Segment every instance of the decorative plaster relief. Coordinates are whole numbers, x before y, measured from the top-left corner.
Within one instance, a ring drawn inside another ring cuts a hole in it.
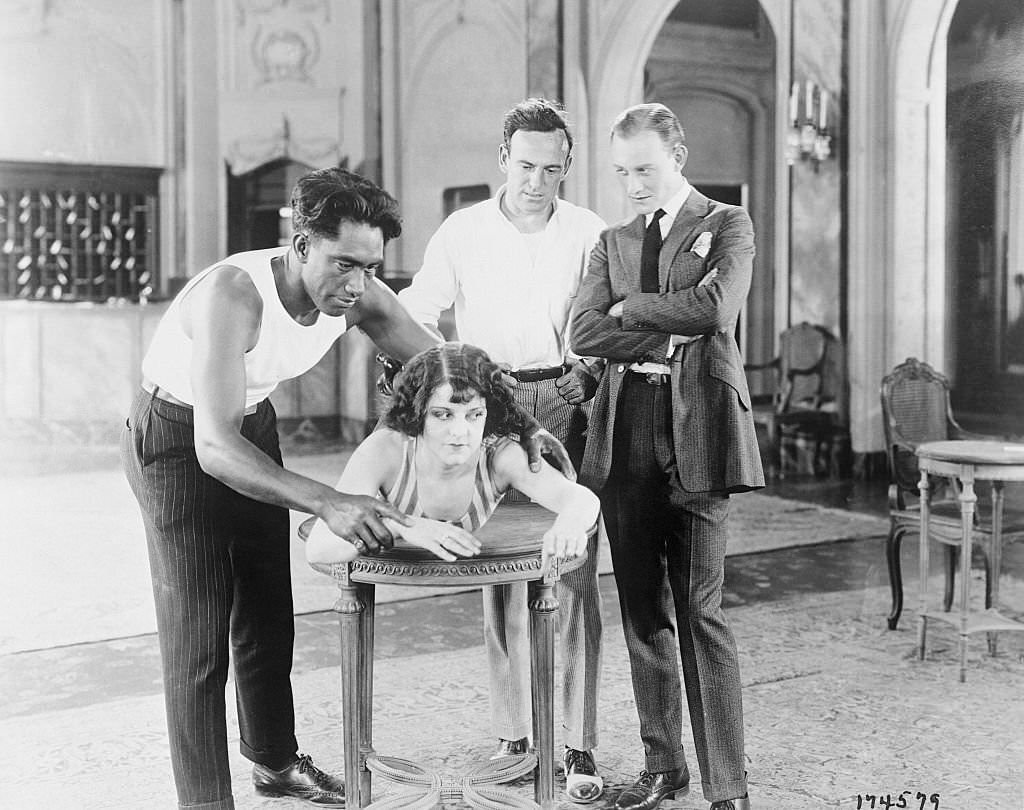
[[[326,0],[235,0],[233,20],[224,27],[222,42],[227,59],[226,89],[233,91],[265,90],[276,85],[298,84],[325,87],[338,85],[338,59],[326,58],[320,41],[337,42],[341,49],[349,45],[347,31],[331,23],[331,3]]]
[[[257,25],[250,44],[252,59],[262,78],[261,84],[290,81],[314,83],[309,70],[318,62],[320,54],[320,44],[316,29],[311,23],[307,23],[302,30],[282,28],[268,30]]]

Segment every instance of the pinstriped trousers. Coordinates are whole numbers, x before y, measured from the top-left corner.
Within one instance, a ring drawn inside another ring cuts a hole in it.
[[[683,678],[704,796],[710,803],[746,795],[746,782],[741,685],[736,645],[721,606],[729,506],[729,496],[720,492],[689,493],[681,488],[673,442],[670,386],[651,387],[641,374],[628,373],[618,406],[614,436],[611,476],[600,495],[609,538],[647,770],[655,772],[677,769],[686,762],[682,747],[682,701],[677,654],[681,654]]]
[[[559,629],[562,647],[562,708],[564,743],[575,749],[588,750],[597,746],[597,707],[601,661],[601,603],[597,580],[597,540],[592,538],[588,547],[588,559],[584,565],[562,577],[556,587],[559,601]],[[483,594],[485,646],[488,660],[492,733],[500,738],[512,741],[532,734],[530,676],[529,620],[526,582],[484,587]],[[577,468],[582,457],[586,416],[584,408],[566,403],[557,392],[554,379],[515,385],[514,394],[515,401],[566,445]],[[525,501],[525,496],[512,490],[505,498]]]
[[[242,753],[251,760],[278,769],[294,760],[297,749],[290,678],[294,632],[289,557],[289,517],[286,509],[248,499],[202,471],[195,455],[192,409],[163,401],[144,391],[135,397],[121,440],[121,457],[128,479],[141,508],[146,532],[160,644],[171,758],[180,808],[229,809],[233,807],[228,759],[225,694],[230,656],[234,661],[235,687]],[[241,435],[281,464],[274,409],[266,399],[243,421]]]

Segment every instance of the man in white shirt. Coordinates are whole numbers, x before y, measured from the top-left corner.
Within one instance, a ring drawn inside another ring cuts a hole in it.
[[[582,406],[595,392],[602,366],[571,354],[567,341],[570,310],[593,247],[606,224],[595,213],[557,198],[559,185],[571,166],[573,140],[560,107],[545,99],[526,99],[506,113],[497,162],[507,181],[492,198],[449,215],[428,243],[421,269],[398,297],[416,320],[436,329],[440,314],[454,304],[458,339],[484,348],[508,373],[516,401],[565,444],[575,464],[581,461],[588,410]],[[604,789],[591,752],[597,743],[596,721],[601,635],[600,600],[596,576],[597,546],[592,538],[586,564],[559,582],[561,637],[564,645],[563,708],[565,739],[564,763],[569,798],[578,802],[594,801]],[[531,725],[526,583],[487,587],[484,592],[485,637],[489,660],[492,725],[499,742],[497,755],[526,752]]]

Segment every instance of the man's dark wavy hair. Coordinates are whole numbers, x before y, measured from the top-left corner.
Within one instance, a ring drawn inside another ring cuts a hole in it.
[[[566,119],[565,110],[559,102],[537,97],[531,97],[519,103],[505,113],[503,121],[503,137],[505,146],[511,149],[511,137],[518,130],[546,133],[561,130],[564,134],[567,146],[567,154],[571,154],[574,143],[573,136]]]
[[[466,403],[478,394],[485,400],[487,411],[484,432],[485,436],[505,436],[523,433],[527,426],[525,418],[514,402],[511,391],[502,378],[501,370],[482,349],[469,344],[448,342],[419,353],[407,362],[395,382],[395,391],[383,419],[385,426],[410,436],[420,436],[423,431],[428,401],[436,389],[447,382],[452,388],[451,402]]]
[[[293,231],[324,239],[336,239],[341,221],[367,224],[380,229],[386,242],[399,236],[402,228],[398,203],[391,195],[364,177],[339,167],[330,167],[309,172],[296,182],[291,197]]]

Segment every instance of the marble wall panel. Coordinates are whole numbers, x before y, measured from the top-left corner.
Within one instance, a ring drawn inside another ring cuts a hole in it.
[[[838,334],[843,326],[840,302],[843,295],[841,272],[842,191],[838,150],[842,149],[842,140],[833,138],[833,156],[817,165],[811,160],[796,159],[792,171],[790,282],[790,324],[805,321],[821,324]],[[837,120],[838,106],[836,101],[844,90],[842,86],[842,44],[844,0],[794,0],[794,59],[793,78],[803,90],[808,79],[828,92],[830,97],[829,121],[832,128]]]
[[[0,160],[138,165],[161,165],[165,155],[162,60],[161,5],[157,0],[64,0],[58,3],[39,0],[5,3],[0,38],[0,98],[6,125],[0,128]]]
[[[44,420],[75,421],[102,421],[122,418],[134,394],[132,361],[134,353],[131,348],[138,339],[138,311],[135,307],[101,312],[74,307],[46,312],[40,334],[41,396],[41,415]]]
[[[31,419],[37,416],[39,408],[39,385],[41,369],[39,363],[39,336],[40,322],[37,309],[20,302],[3,304],[0,308],[0,397],[0,411],[4,418],[19,419]]]

